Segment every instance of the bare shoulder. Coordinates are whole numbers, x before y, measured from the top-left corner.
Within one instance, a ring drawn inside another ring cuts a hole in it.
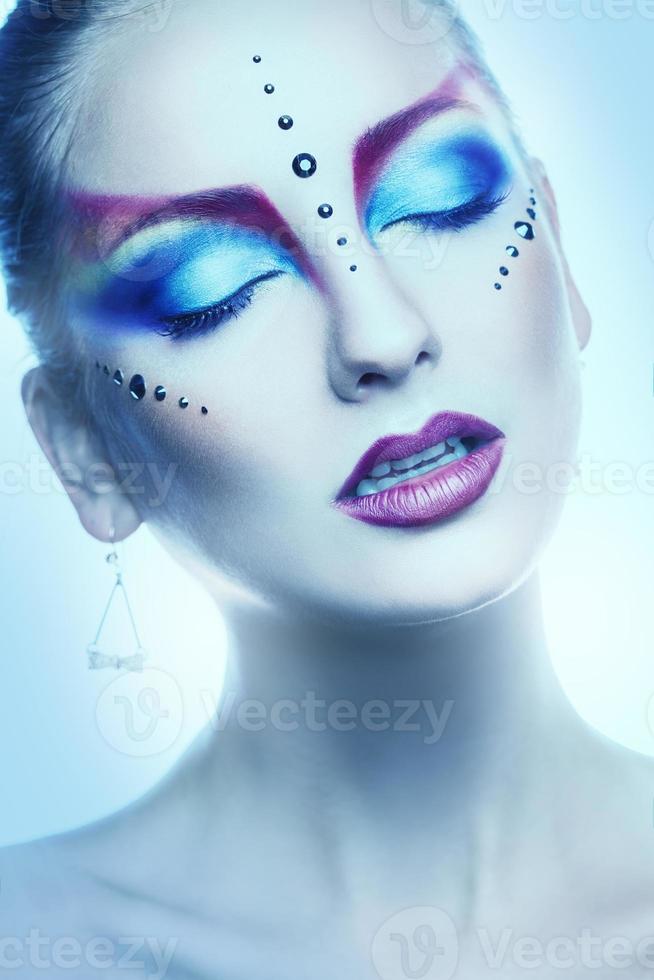
[[[56,861],[47,840],[37,840],[0,849],[0,907],[2,914],[3,930],[6,934],[7,926],[31,928],[40,923],[49,926],[55,921],[63,921],[67,916],[66,906],[70,890],[65,888],[65,874]]]
[[[128,813],[122,812],[77,829],[6,847],[0,849],[0,904],[4,924],[10,919],[34,927],[61,929],[74,922],[77,926],[85,916],[85,910],[89,902],[97,902],[100,897],[103,868],[109,864],[111,853],[115,862],[120,839],[125,839],[129,818]]]
[[[148,868],[139,862],[139,821],[129,809],[75,830],[0,849],[0,973],[5,967],[22,980],[50,975],[87,980],[96,975],[112,980],[127,976],[161,976],[161,964],[170,963],[175,943],[165,937],[177,935],[174,915],[165,916],[157,905],[132,888],[132,881],[140,879],[142,885],[148,881]]]
[[[598,826],[612,830],[616,841],[627,831],[632,840],[648,850],[654,847],[654,758],[627,748],[588,727],[587,737],[580,742],[576,751],[578,755],[576,768],[581,782],[581,788],[585,790],[594,810]]]
[[[73,977],[83,976],[83,972],[76,971],[75,962],[70,960],[70,953],[83,950],[94,937],[91,912],[97,900],[91,881],[72,863],[67,861],[53,839],[45,838],[0,849],[0,973],[6,968],[20,978],[35,978],[44,973],[57,974],[59,968],[69,967],[68,973]]]
[[[116,928],[129,924],[129,916],[137,911],[140,920],[150,922],[168,918],[167,910],[183,909],[189,898],[189,868],[207,868],[207,828],[198,815],[190,785],[195,755],[189,751],[185,766],[175,767],[157,784],[135,801],[114,813],[78,828],[0,850],[0,910],[11,908],[12,919],[64,928],[70,922],[97,930],[99,921],[115,924]],[[217,823],[217,814],[212,810],[212,827]]]
[[[589,882],[592,886],[591,906],[597,915],[606,914],[625,935],[640,928],[643,918],[649,919],[649,935],[652,931],[651,923],[654,879],[654,758],[624,747],[586,725],[586,733],[571,746],[569,763],[575,776],[564,783],[557,807],[560,841],[567,839],[568,857],[577,882]]]

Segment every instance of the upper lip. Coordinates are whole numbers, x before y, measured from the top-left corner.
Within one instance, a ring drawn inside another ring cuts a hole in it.
[[[418,432],[406,434],[387,435],[380,438],[362,455],[340,490],[338,498],[350,495],[360,483],[379,464],[393,460],[400,460],[421,452],[450,438],[474,437],[486,441],[505,436],[502,431],[490,423],[474,415],[447,411],[439,413],[431,417]]]

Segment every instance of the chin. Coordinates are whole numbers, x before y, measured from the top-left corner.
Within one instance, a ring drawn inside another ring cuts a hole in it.
[[[355,626],[406,626],[438,622],[471,613],[508,595],[531,575],[556,528],[563,506],[563,496],[546,492],[528,496],[508,486],[506,492],[486,498],[468,511],[428,528],[395,529],[377,528],[346,517],[325,524],[306,521],[268,521],[249,529],[229,544],[212,533],[201,534],[175,557],[205,586],[219,607],[266,610],[269,615]]]
[[[525,582],[536,569],[558,523],[562,507],[561,497],[547,495],[538,501],[527,497],[502,501],[497,511],[480,513],[468,522],[450,522],[449,527],[436,528],[392,539],[392,544],[351,558],[346,570],[328,575],[325,567],[303,576],[304,592],[297,603],[322,609],[326,615],[348,621],[393,626],[438,622],[471,613],[506,596]],[[321,581],[320,589],[307,591],[306,582]]]
[[[537,568],[537,554],[506,549],[491,562],[482,555],[470,556],[447,570],[438,562],[414,568],[409,576],[400,568],[380,570],[355,583],[348,575],[347,588],[343,589],[343,581],[328,584],[322,578],[322,587],[307,589],[306,582],[286,585],[282,590],[269,590],[265,605],[283,615],[285,610],[293,617],[353,628],[360,627],[407,627],[441,622],[465,615],[503,598],[521,585]],[[261,601],[253,595],[253,603]]]

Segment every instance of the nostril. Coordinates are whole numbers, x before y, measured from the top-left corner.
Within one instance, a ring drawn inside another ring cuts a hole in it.
[[[415,364],[417,366],[425,362],[430,360],[430,354],[426,351],[421,351],[416,359]]]
[[[371,372],[367,372],[360,377],[358,385],[360,389],[369,387],[379,381],[384,380],[384,376],[382,374]]]

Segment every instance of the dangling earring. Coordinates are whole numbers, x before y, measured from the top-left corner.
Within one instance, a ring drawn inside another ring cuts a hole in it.
[[[147,655],[140,642],[131,607],[124,584],[115,543],[115,529],[112,525],[110,533],[112,550],[106,557],[106,562],[113,567],[116,578],[102,617],[94,640],[87,648],[89,669],[97,670],[112,667],[116,669],[125,669],[133,671],[142,671],[144,662]],[[121,591],[124,597],[136,644],[136,654],[125,658],[107,655],[101,652],[98,646],[101,633],[112,603],[117,591]]]

